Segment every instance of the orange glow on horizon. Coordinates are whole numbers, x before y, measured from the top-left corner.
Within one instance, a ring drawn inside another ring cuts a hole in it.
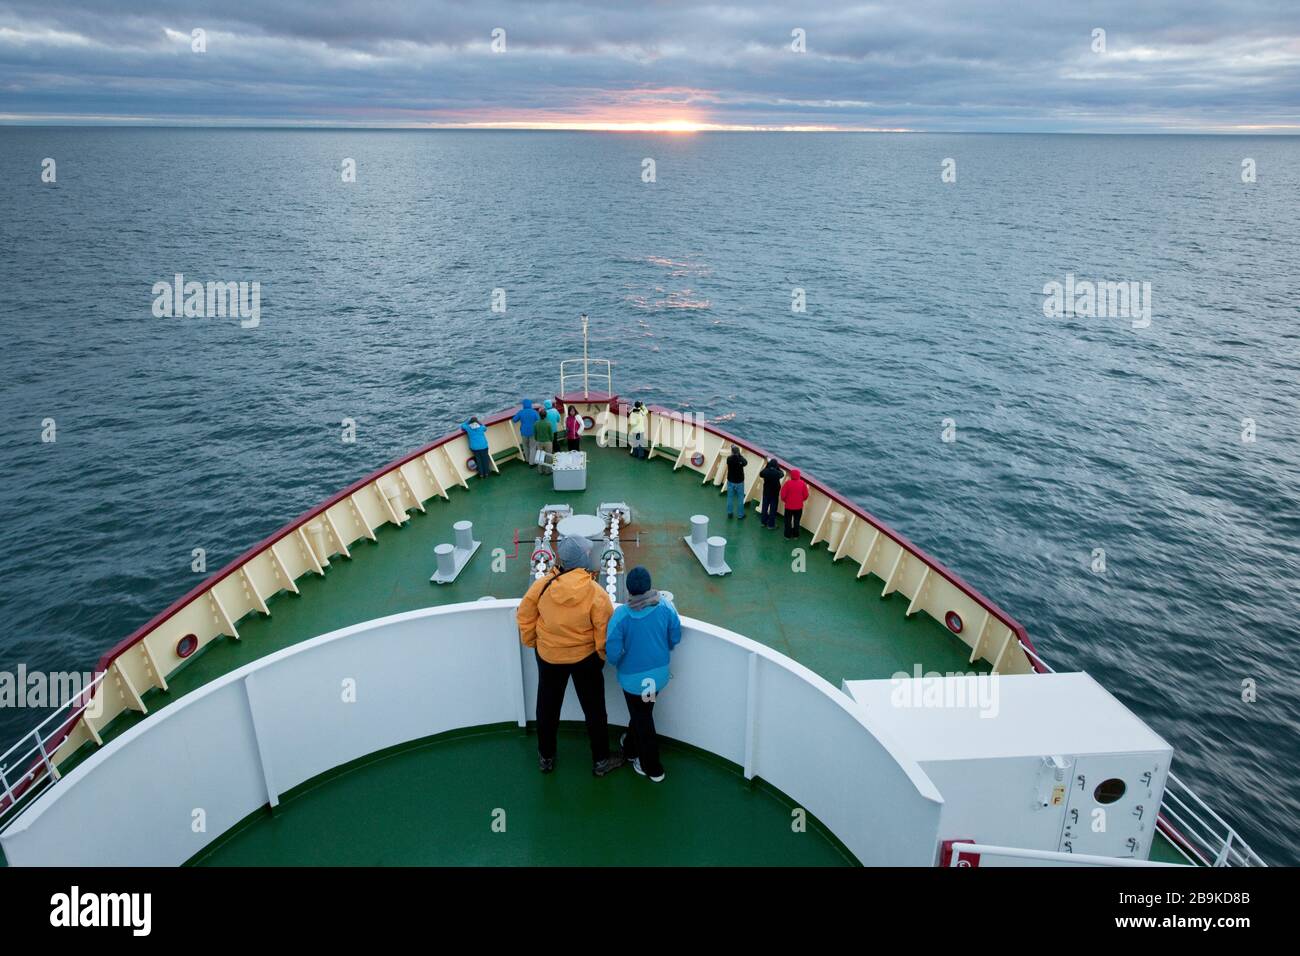
[[[909,132],[909,128],[889,128],[825,125],[763,125],[712,123],[687,119],[623,120],[583,119],[576,118],[564,120],[496,120],[453,122],[434,122],[423,124],[433,128],[546,130],[567,131],[632,132],[682,134],[715,131],[746,131],[759,132],[772,131],[795,132]]]
[[[501,109],[478,114],[427,116],[422,125],[433,128],[545,130],[685,134],[714,131],[779,131],[802,132],[834,131],[899,132],[908,130],[829,124],[792,123],[754,124],[712,121],[698,106],[680,103],[682,90],[640,91],[634,101],[561,110],[541,110],[525,114]]]

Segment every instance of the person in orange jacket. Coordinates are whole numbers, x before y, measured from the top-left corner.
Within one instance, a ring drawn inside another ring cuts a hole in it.
[[[623,765],[623,758],[610,752],[603,671],[605,654],[606,628],[614,609],[606,591],[594,580],[589,569],[589,543],[576,537],[563,538],[557,550],[557,565],[551,572],[531,585],[518,607],[517,620],[523,645],[534,649],[538,669],[537,720],[539,768],[543,774],[554,770],[559,720],[568,684],[571,677],[584,715],[591,751],[594,776],[602,776]]]
[[[808,484],[803,480],[799,469],[791,468],[789,477],[781,488],[780,497],[785,509],[784,518],[784,538],[798,538],[803,506],[809,496]]]

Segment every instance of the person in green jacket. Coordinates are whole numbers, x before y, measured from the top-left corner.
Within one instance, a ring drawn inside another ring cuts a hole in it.
[[[554,428],[548,416],[541,416],[534,425],[534,433],[533,438],[536,450],[541,451],[548,455],[553,454]],[[550,467],[544,464],[539,466],[539,473],[548,475],[552,472]]]

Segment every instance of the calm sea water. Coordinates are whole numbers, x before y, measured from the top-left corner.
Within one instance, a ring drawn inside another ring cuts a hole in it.
[[[803,465],[928,548],[1018,618],[1054,667],[1087,669],[1177,747],[1177,772],[1234,821],[1268,860],[1295,863],[1300,826],[1300,682],[1296,677],[1300,523],[1300,336],[1295,264],[1300,261],[1300,140],[1292,138],[727,134],[689,135],[0,128],[0,428],[3,434],[0,670],[89,668],[102,652],[194,584],[190,549],[205,547],[212,570],[354,478],[448,430],[464,414],[555,390],[558,361],[578,351],[577,313],[593,317],[593,354],[616,357],[620,393],[699,412]],[[179,272],[192,279],[261,282],[261,323],[153,317],[151,286]],[[1045,318],[1042,286],[1066,278],[1151,283],[1151,327],[1135,330],[1128,318]],[[1,710],[0,739],[13,739],[32,715]],[[343,417],[359,423],[355,445],[338,440]],[[40,182],[43,158],[56,159],[57,183]],[[793,288],[806,289],[807,312],[791,313]],[[1258,182],[1242,183],[1242,159],[1255,159]],[[489,310],[494,288],[506,289],[506,313]],[[343,159],[356,159],[357,182],[341,182]],[[957,182],[941,182],[943,159],[956,159]],[[41,443],[44,418],[56,420],[57,442]],[[642,182],[643,159],[655,159],[657,182]],[[1242,701],[1243,680],[1256,682],[1258,700]],[[1243,419],[1255,421],[1256,441],[1243,442]],[[1094,549],[1105,550],[1105,573],[1093,572]]]

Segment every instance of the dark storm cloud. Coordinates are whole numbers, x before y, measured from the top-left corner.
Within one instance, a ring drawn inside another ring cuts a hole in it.
[[[1004,3],[913,0],[903,3],[815,3],[792,11],[790,3],[596,3],[579,0],[378,2],[371,0],[206,3],[193,0],[104,0],[91,4],[0,0],[0,112],[9,122],[66,120],[369,123],[547,122],[684,118],[723,125],[893,127],[928,129],[1220,129],[1257,127],[1300,130],[1300,7],[1292,0],[1213,3],[1192,0]],[[488,43],[496,27],[506,29],[507,52],[493,54]],[[192,29],[207,31],[207,53],[190,51]],[[806,30],[807,53],[791,51],[791,30]],[[1092,51],[1094,27],[1106,30],[1106,52]]]

